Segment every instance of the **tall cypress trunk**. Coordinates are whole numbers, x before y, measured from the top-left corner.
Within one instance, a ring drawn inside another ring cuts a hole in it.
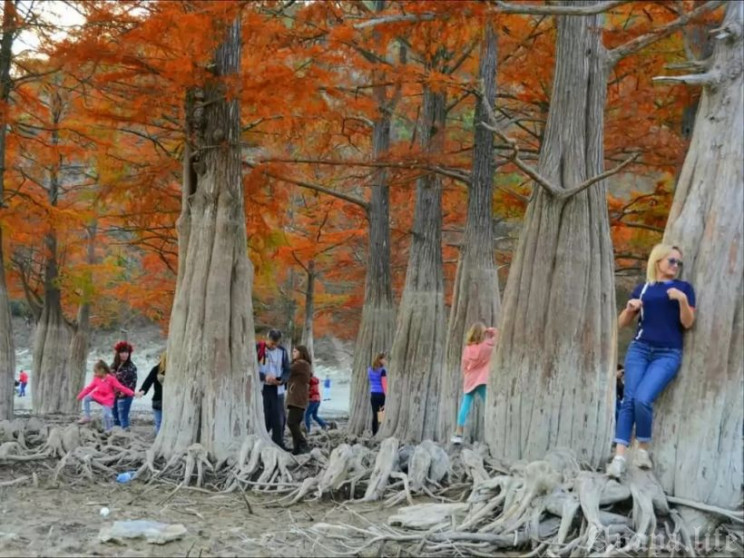
[[[56,227],[52,224],[45,237],[45,264],[43,308],[35,332],[33,355],[32,405],[35,413],[44,414],[69,412],[75,408],[75,386],[71,385],[69,374],[69,354],[72,337],[72,329],[65,319],[62,308],[62,295],[59,283],[58,242]],[[49,173],[47,191],[50,207],[57,207],[61,188],[61,155]],[[56,127],[60,125],[63,107],[57,91],[51,91],[49,101],[52,120],[51,144],[53,148],[59,146],[60,140]]]
[[[365,294],[360,325],[355,344],[350,395],[350,414],[348,429],[353,434],[360,435],[367,429],[371,429],[372,413],[367,369],[378,352],[388,352],[392,345],[396,317],[392,288],[390,261],[390,228],[388,172],[383,166],[375,169],[372,184],[372,189],[368,212],[368,243],[367,266],[365,281]],[[391,118],[385,86],[377,85],[373,92],[379,112],[374,120],[372,154],[373,160],[378,161],[389,151]],[[376,0],[375,7],[378,12],[384,8],[384,1]]]
[[[613,255],[606,201],[606,185],[601,181],[571,197],[562,198],[535,184],[504,294],[501,337],[490,375],[486,422],[487,438],[493,454],[509,460],[542,458],[549,449],[562,446],[574,449],[581,459],[597,467],[608,454],[613,418],[613,378],[616,356],[616,333]],[[571,17],[558,17],[556,65],[549,113],[537,171],[560,190],[570,189],[603,172],[604,111],[607,85],[607,68],[601,43],[601,16]]]
[[[3,230],[0,224],[0,420],[9,420],[13,418],[15,362],[15,350],[12,329],[10,306],[5,274],[3,243]],[[7,109],[12,83],[10,77],[10,68],[12,60],[12,45],[16,30],[15,23],[16,11],[12,0],[4,0],[2,36],[0,40],[0,105],[5,108],[0,111],[0,217],[4,209],[4,193],[6,162]]]
[[[446,440],[455,428],[459,402],[462,395],[463,378],[461,371],[461,361],[466,330],[474,322],[481,321],[490,326],[497,326],[500,304],[498,274],[494,258],[493,227],[493,133],[481,126],[475,126],[471,182],[468,192],[468,210],[465,232],[460,251],[446,339],[446,358],[441,389],[443,395],[439,412],[438,434],[439,440]],[[484,101],[493,106],[496,94],[497,36],[491,25],[486,23],[480,57],[479,82],[483,84]],[[478,399],[466,434],[480,440],[483,435],[483,405]],[[482,102],[478,102],[475,111],[475,123],[483,122],[487,116]]]
[[[665,490],[676,496],[727,508],[740,507],[744,466],[742,440],[744,375],[744,223],[741,212],[744,205],[744,172],[742,166],[744,147],[744,42],[744,3],[729,2],[722,27],[716,33],[711,69],[703,76],[691,76],[690,81],[704,84],[694,126],[691,144],[678,181],[663,241],[681,246],[685,264],[683,279],[691,282],[696,291],[696,321],[691,331],[686,334],[682,367],[676,379],[660,398],[655,413],[653,450],[656,471]]]
[[[412,237],[405,285],[400,305],[389,365],[389,392],[386,404],[385,420],[379,433],[383,437],[394,436],[402,440],[416,442],[436,436],[440,396],[440,381],[443,368],[445,333],[446,334],[441,236],[442,222],[442,184],[439,175],[428,174],[418,179]],[[445,97],[443,92],[435,92],[425,85],[418,133],[422,151],[429,156],[442,152],[445,132]]]
[[[186,125],[187,135],[184,163],[182,210],[177,225],[179,240],[179,268],[168,342],[168,378],[164,384],[163,423],[154,447],[156,454],[168,458],[199,442],[217,459],[228,456],[231,444],[254,432],[266,436],[259,394],[260,387],[254,348],[254,327],[251,296],[252,268],[248,258],[243,189],[241,177],[240,108],[237,96],[231,94],[229,100],[223,78],[240,72],[241,46],[240,24],[237,20],[219,31],[227,34],[214,57],[214,78],[201,89],[193,89],[187,95]]]

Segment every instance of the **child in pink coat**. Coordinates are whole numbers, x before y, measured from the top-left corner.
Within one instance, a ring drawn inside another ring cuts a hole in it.
[[[476,393],[485,401],[486,390],[491,356],[498,337],[498,330],[494,328],[487,328],[482,322],[476,322],[469,330],[466,336],[466,346],[463,352],[461,367],[463,375],[463,398],[458,415],[456,432],[451,441],[455,444],[461,444],[463,431]]]
[[[115,403],[116,391],[131,397],[135,394],[132,390],[121,384],[111,372],[109,367],[104,361],[100,360],[94,366],[94,378],[77,396],[77,400],[83,400],[84,412],[84,417],[79,420],[79,424],[84,424],[90,422],[91,416],[90,404],[93,400],[102,406],[105,431],[112,430],[114,423],[112,409]]]

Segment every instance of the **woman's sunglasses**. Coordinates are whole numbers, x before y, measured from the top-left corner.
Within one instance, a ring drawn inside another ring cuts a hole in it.
[[[667,261],[670,265],[675,266],[682,267],[683,265],[683,261],[675,258],[667,258]]]

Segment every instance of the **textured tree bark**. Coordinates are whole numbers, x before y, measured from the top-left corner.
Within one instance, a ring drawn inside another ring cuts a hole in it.
[[[314,361],[314,344],[313,325],[315,294],[315,282],[316,276],[314,260],[310,260],[306,272],[305,309],[305,314],[301,344],[305,345],[313,361]]]
[[[613,375],[616,347],[615,299],[613,275],[613,255],[606,202],[606,186],[602,181],[568,199],[560,199],[536,185],[527,212],[503,297],[501,340],[492,363],[486,417],[488,443],[495,455],[508,460],[541,458],[549,449],[562,446],[574,449],[581,459],[597,467],[607,454],[613,419]],[[548,120],[539,158],[538,171],[560,189],[570,189],[603,172],[603,141],[607,67],[602,58],[600,15],[581,17],[558,17],[556,65]]]
[[[456,427],[456,418],[461,397],[463,380],[460,366],[466,330],[476,321],[481,321],[490,326],[497,326],[500,306],[498,275],[494,259],[493,230],[493,133],[481,126],[475,126],[471,185],[469,189],[467,221],[463,240],[460,250],[446,339],[446,364],[443,373],[438,430],[438,440],[447,440]],[[483,85],[486,102],[493,106],[496,94],[497,36],[491,25],[487,24],[484,31],[484,37],[480,55],[479,80]],[[483,404],[477,399],[465,435],[476,439],[483,439]],[[475,112],[475,122],[483,122],[488,118],[482,103],[478,101]]]
[[[13,418],[15,361],[15,351],[12,328],[10,305],[5,275],[2,230],[0,225],[0,420],[9,420]],[[12,0],[4,0],[2,35],[0,39],[0,102],[3,106],[7,106],[11,87],[10,70],[12,59],[12,46],[15,33],[15,8]],[[3,110],[0,114],[0,216],[4,206],[4,187],[7,129],[5,113]]]
[[[70,345],[74,331],[64,318],[59,281],[58,242],[56,230],[52,227],[47,233],[45,239],[45,271],[43,308],[35,332],[33,351],[33,379],[31,383],[32,403],[34,412],[38,414],[63,413],[72,411],[75,407],[74,403],[77,392],[73,393],[75,387],[70,382],[69,371]],[[48,188],[47,193],[50,205],[55,208],[58,204],[60,192],[60,168],[59,163],[49,172]],[[55,126],[59,125],[63,109],[62,102],[56,92],[52,92],[49,99],[52,121]],[[51,142],[54,147],[59,144],[59,134],[55,129],[51,134]]]
[[[729,2],[723,25],[716,33],[710,83],[703,88],[690,147],[680,175],[663,240],[681,246],[685,266],[683,278],[693,284],[697,294],[696,324],[686,335],[682,367],[677,378],[660,398],[656,409],[653,446],[656,471],[665,490],[677,496],[728,508],[739,507],[742,498],[743,450],[742,442],[744,375],[744,321],[743,302],[744,282],[744,177],[742,166],[744,147],[744,86],[742,73],[744,66],[744,3]]]
[[[375,169],[368,213],[369,231],[367,269],[365,281],[365,295],[360,325],[355,344],[350,397],[350,414],[348,429],[353,434],[360,435],[367,429],[371,429],[372,413],[367,370],[377,353],[389,351],[392,345],[396,317],[392,288],[390,264],[390,236],[388,170],[383,167]],[[388,152],[390,141],[390,111],[385,86],[377,86],[373,92],[379,111],[373,127],[373,160],[380,160]],[[375,9],[380,12],[384,7],[384,1],[376,0]]]
[[[439,175],[427,174],[417,180],[416,202],[411,244],[405,284],[400,305],[389,365],[389,391],[386,403],[385,420],[379,432],[382,437],[393,436],[405,442],[418,442],[436,436],[440,393],[439,388],[443,368],[446,312],[444,304],[441,238],[442,220],[442,184]],[[445,114],[445,95],[425,87],[418,131],[422,150],[430,156],[441,151],[444,138]]]
[[[69,349],[68,387],[67,402],[71,406],[63,411],[73,413],[79,411],[80,405],[76,397],[84,385],[88,352],[89,351],[90,317],[91,309],[90,296],[89,292],[84,292],[82,300],[78,310],[76,324]],[[95,263],[95,242],[97,231],[97,224],[95,223],[88,228],[88,241],[86,261],[90,266]],[[92,274],[88,272],[87,284],[92,284],[93,280]]]
[[[225,39],[216,52],[213,71],[216,76],[202,90],[194,89],[187,94],[186,128],[187,138],[184,159],[182,210],[177,225],[179,240],[179,269],[168,342],[168,369],[164,389],[163,423],[154,447],[156,454],[168,458],[183,451],[192,444],[200,442],[217,460],[228,456],[230,446],[252,432],[266,437],[259,395],[259,385],[254,346],[254,332],[251,294],[252,268],[246,252],[247,243],[241,175],[240,110],[237,96],[227,93],[223,78],[237,73],[240,68],[240,25],[237,21],[216,32],[225,32]]]

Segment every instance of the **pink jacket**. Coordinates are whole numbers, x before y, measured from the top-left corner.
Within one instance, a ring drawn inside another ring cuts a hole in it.
[[[77,399],[82,400],[86,395],[91,394],[93,400],[105,407],[113,407],[115,396],[117,391],[123,393],[128,396],[133,396],[134,392],[120,383],[113,374],[109,374],[102,378],[94,376],[93,380],[78,394]]]
[[[488,381],[488,377],[490,361],[496,338],[496,329],[489,328],[486,332],[486,337],[483,342],[476,344],[466,345],[462,357],[461,368],[463,376],[463,393],[469,393],[481,385],[486,385]]]

